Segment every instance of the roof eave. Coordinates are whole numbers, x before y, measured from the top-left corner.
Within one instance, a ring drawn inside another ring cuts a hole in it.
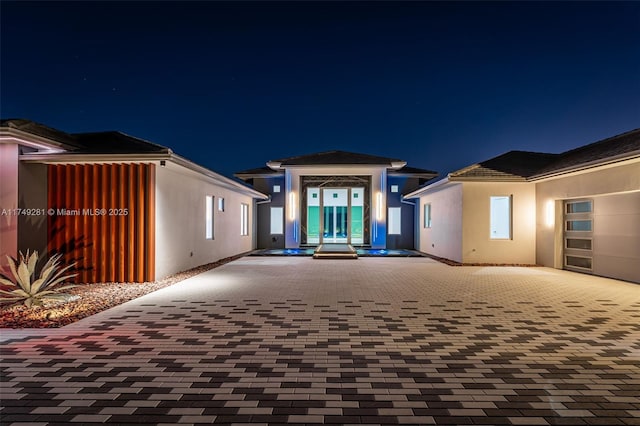
[[[451,181],[462,182],[526,182],[529,180],[525,177],[517,176],[510,177],[504,176],[499,176],[491,177],[493,176],[481,177],[479,176],[475,177],[455,176],[451,176],[450,179]]]
[[[324,163],[322,164],[288,164],[282,165],[282,169],[303,168],[323,168],[327,169],[339,167],[340,168],[344,167],[349,168],[391,168],[389,163],[380,164],[351,163],[332,163],[330,164]]]
[[[268,196],[243,184],[190,161],[185,158],[171,152],[166,153],[124,154],[75,154],[71,153],[51,154],[24,154],[20,156],[20,160],[29,163],[54,164],[87,163],[136,163],[145,162],[168,161],[215,180],[218,184],[229,189],[240,191],[257,199],[266,200]]]
[[[393,170],[398,170],[406,166],[407,162],[405,161],[392,161],[390,164],[390,168]]]
[[[22,154],[19,159],[24,162],[29,163],[55,164],[60,163],[93,163],[97,162],[101,163],[106,162],[138,162],[151,161],[170,160],[173,154],[170,152],[135,154],[94,154],[78,153],[63,152],[59,153],[36,153]]]
[[[637,150],[630,153],[626,153],[604,159],[596,160],[575,166],[571,166],[541,174],[531,176],[526,180],[531,181],[536,181],[553,178],[568,174],[582,171],[598,167],[606,166],[635,159],[640,158],[640,150]]]
[[[63,143],[58,141],[18,129],[9,127],[0,127],[0,143],[16,143],[20,145],[28,146],[37,149],[44,149],[49,153],[54,153],[63,152],[69,149],[69,145]]]
[[[402,172],[402,170],[394,170],[387,173],[391,176],[398,176],[415,177],[428,179],[432,179],[438,176],[438,173],[435,172],[431,173],[423,172],[425,173],[409,172]]]
[[[429,191],[451,183],[449,176],[447,176],[433,183],[427,185],[417,189],[407,194],[403,195],[402,199],[409,199],[416,198]]]
[[[238,190],[257,199],[264,200],[269,199],[268,195],[262,193],[241,183],[197,164],[187,159],[176,154],[171,154],[171,161],[182,166],[216,180],[229,189]]]
[[[284,172],[279,172],[277,173],[254,173],[256,174],[248,173],[234,173],[233,176],[240,179],[244,180],[258,178],[271,178],[275,177],[284,176]]]

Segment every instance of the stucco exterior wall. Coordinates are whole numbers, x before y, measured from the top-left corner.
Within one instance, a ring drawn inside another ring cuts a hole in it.
[[[386,248],[386,167],[357,166],[341,167],[291,167],[286,170],[285,179],[285,244],[287,248],[299,248],[301,239],[300,230],[300,177],[305,175],[316,176],[327,176],[346,175],[371,176],[371,248]],[[381,195],[381,210],[378,215],[378,201],[376,195],[379,191]],[[291,200],[293,200],[294,215],[290,211]],[[288,195],[293,192],[293,196]]]
[[[18,171],[19,183],[19,197],[18,204],[20,208],[27,209],[47,209],[47,165],[20,162]],[[18,249],[24,252],[28,249],[32,251],[37,250],[40,255],[44,255],[47,249],[47,215],[21,215],[18,219],[19,223],[18,240]]]
[[[492,182],[463,182],[463,193],[462,258],[464,263],[503,263],[536,264],[536,212],[535,185],[530,183]],[[512,196],[512,239],[490,239],[490,196],[508,196]]]
[[[168,275],[227,257],[250,251],[254,248],[254,226],[253,228],[254,203],[251,197],[221,186],[213,180],[169,162],[166,167],[157,167],[156,184],[156,278],[160,279]],[[214,240],[205,239],[205,200],[207,195],[214,195]],[[249,204],[249,235],[241,236],[241,203]],[[218,200],[222,196],[225,200],[225,212],[218,211]]]
[[[419,229],[419,251],[459,262],[462,262],[462,192],[462,183],[448,185],[420,197],[418,229]],[[431,214],[432,224],[431,228],[424,228],[424,204],[431,204]]]
[[[415,244],[416,231],[415,218],[417,216],[416,205],[412,205],[416,200],[403,201],[403,194],[409,192],[417,187],[418,179],[398,176],[388,175],[387,181],[387,208],[392,207],[397,207],[401,208],[401,235],[387,235],[387,249],[415,249]],[[394,193],[391,189],[393,185],[398,185],[398,191]]]
[[[18,184],[18,162],[19,146],[16,144],[0,144],[0,265],[6,265],[6,255],[17,256],[18,244],[18,216],[13,214],[13,210],[18,208],[19,191]],[[7,214],[1,214],[3,209],[6,213],[12,211]]]
[[[253,188],[271,197],[269,201],[262,201],[257,203],[257,221],[256,239],[257,241],[256,248],[271,249],[281,249],[285,248],[285,240],[284,235],[271,235],[271,208],[276,207],[282,207],[284,210],[285,204],[284,175],[280,176],[267,178],[255,178],[253,182]],[[274,193],[273,191],[274,185],[280,185],[280,192]]]
[[[640,191],[640,161],[634,161],[587,171],[536,183],[537,214],[538,222],[536,239],[537,241],[536,260],[538,264],[551,267],[562,268],[560,252],[562,248],[561,238],[557,238],[558,232],[562,233],[562,205],[559,201],[563,200],[634,191]],[[555,220],[551,221],[547,220],[549,204],[556,206],[554,214]]]

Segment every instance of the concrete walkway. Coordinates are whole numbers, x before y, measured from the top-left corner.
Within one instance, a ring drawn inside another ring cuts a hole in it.
[[[640,285],[545,268],[450,267],[425,258],[363,258],[356,260],[316,260],[298,257],[247,257],[58,330],[2,330],[1,424],[100,424],[105,423],[226,424],[332,423],[347,424],[420,424],[609,425],[640,424]]]

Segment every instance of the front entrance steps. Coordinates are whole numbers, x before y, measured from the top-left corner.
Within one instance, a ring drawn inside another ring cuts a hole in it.
[[[357,259],[358,257],[357,253],[353,246],[349,244],[325,243],[319,245],[314,252],[313,257],[315,259]]]

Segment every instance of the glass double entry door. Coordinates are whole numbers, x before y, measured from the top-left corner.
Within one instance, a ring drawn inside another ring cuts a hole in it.
[[[307,191],[307,244],[340,243],[363,244],[364,238],[363,232],[364,218],[364,188],[357,187],[345,188],[315,188],[309,187]]]

